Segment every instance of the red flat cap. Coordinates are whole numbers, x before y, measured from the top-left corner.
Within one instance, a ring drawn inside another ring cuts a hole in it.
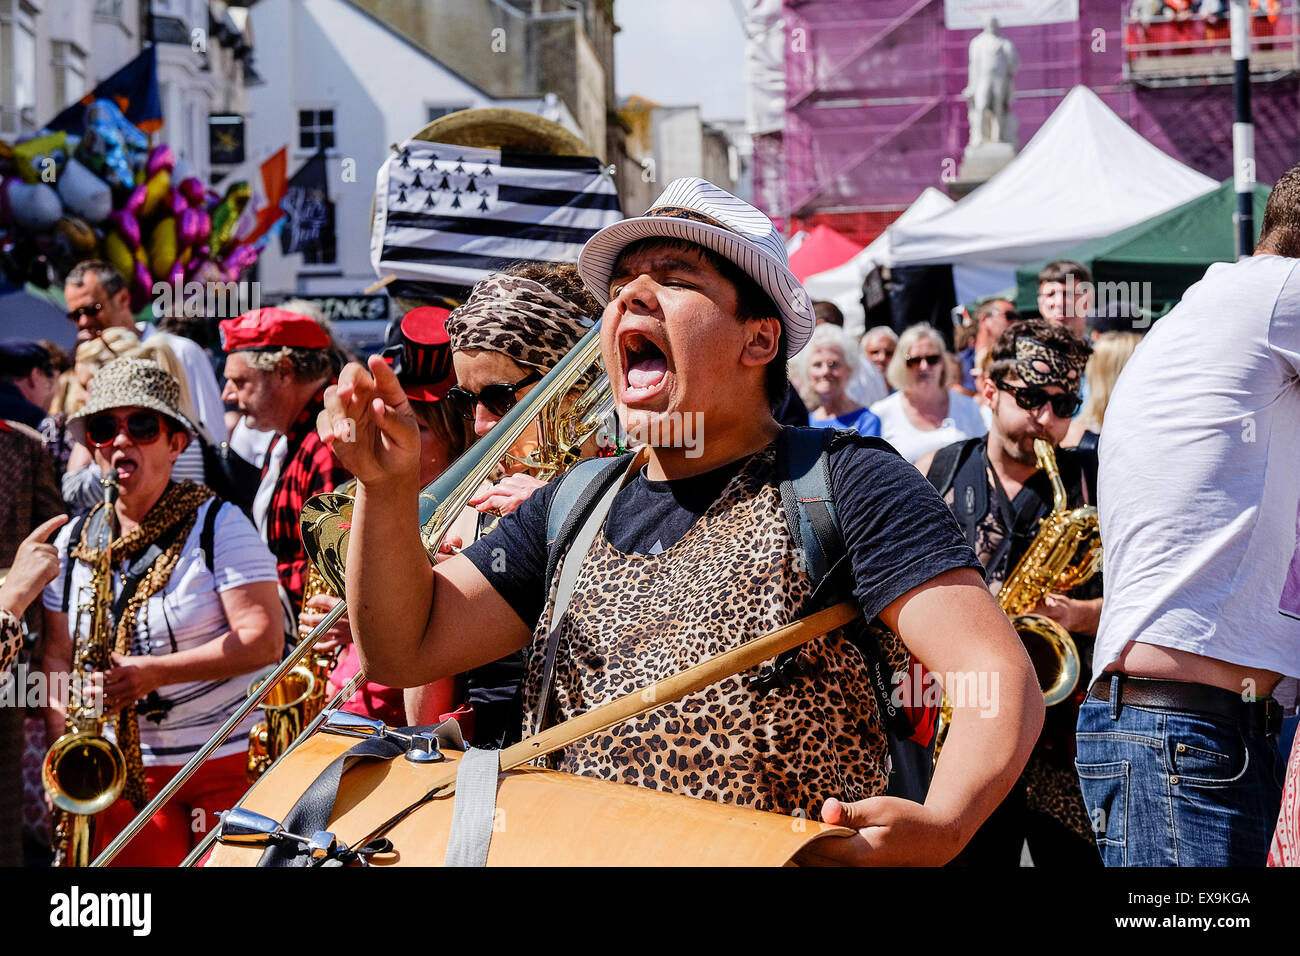
[[[223,352],[247,350],[267,350],[285,347],[315,349],[324,349],[330,346],[329,336],[319,324],[307,316],[273,307],[254,310],[231,319],[222,320],[219,325]]]

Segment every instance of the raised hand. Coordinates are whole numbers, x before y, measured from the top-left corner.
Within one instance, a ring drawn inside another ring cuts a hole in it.
[[[394,372],[379,355],[369,357],[367,367],[351,362],[340,373],[338,384],[326,389],[324,407],[317,420],[317,433],[332,449],[341,462],[362,484],[374,486],[389,482],[418,483],[420,443],[417,421]]]

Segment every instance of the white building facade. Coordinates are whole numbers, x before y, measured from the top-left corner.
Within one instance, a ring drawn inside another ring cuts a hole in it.
[[[335,243],[333,260],[281,253],[278,242],[271,242],[258,261],[262,295],[270,299],[290,295],[343,295],[360,293],[376,279],[369,260],[370,217],[376,174],[393,146],[412,136],[434,118],[465,108],[501,106],[530,111],[554,120],[580,135],[580,128],[566,105],[554,96],[527,100],[494,99],[381,21],[346,0],[270,0],[251,9],[251,27],[261,50],[276,53],[258,58],[258,70],[265,82],[251,90],[248,123],[249,160],[241,175],[256,181],[258,165],[286,145],[290,177],[324,146],[327,161],[329,198],[334,203]]]

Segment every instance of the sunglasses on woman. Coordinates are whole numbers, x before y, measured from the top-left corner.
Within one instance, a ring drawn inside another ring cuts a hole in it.
[[[112,414],[103,414],[90,417],[86,423],[86,436],[90,443],[98,448],[103,448],[113,443],[119,433],[125,428],[127,434],[133,442],[140,445],[149,444],[157,440],[162,432],[162,419],[158,413],[149,411],[135,411],[120,418]]]
[[[465,420],[472,421],[475,417],[476,407],[480,402],[493,415],[498,418],[503,417],[517,404],[519,390],[540,380],[542,376],[540,372],[534,371],[516,383],[498,383],[487,385],[478,394],[458,386],[453,386],[447,393],[446,397]]]
[[[1074,392],[1065,392],[1058,394],[1049,394],[1042,386],[1013,386],[1003,381],[999,381],[995,383],[999,390],[1012,394],[1019,408],[1036,413],[1045,404],[1050,403],[1054,414],[1059,418],[1072,418],[1081,408],[1082,398]]]
[[[932,355],[909,356],[905,361],[908,368],[918,368],[923,362],[928,366],[938,366],[942,364],[943,360],[941,356]]]

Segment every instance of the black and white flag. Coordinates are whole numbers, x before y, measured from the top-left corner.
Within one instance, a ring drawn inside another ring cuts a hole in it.
[[[522,260],[575,263],[585,241],[599,229],[622,218],[613,181],[597,158],[522,154],[409,140],[392,155],[379,170],[370,247],[372,265],[379,277],[397,276],[390,293],[402,295],[443,295],[472,286],[480,277]]]

